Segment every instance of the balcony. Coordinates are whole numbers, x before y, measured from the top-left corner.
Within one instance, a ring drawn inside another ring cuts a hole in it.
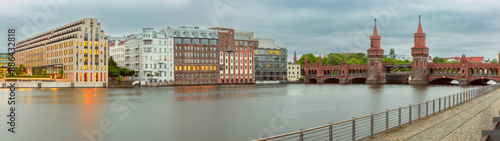
[[[159,64],[163,64],[167,62],[163,60],[159,60],[158,62]]]
[[[227,52],[234,52],[235,50],[231,48],[228,48],[224,50]]]

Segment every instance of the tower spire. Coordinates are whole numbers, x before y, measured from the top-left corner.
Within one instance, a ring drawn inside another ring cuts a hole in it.
[[[296,51],[294,49],[294,54],[293,63],[295,64],[297,59],[296,55]]]
[[[417,33],[423,33],[423,31],[421,25],[421,15],[419,15],[419,23]]]
[[[372,36],[378,36],[378,32],[376,26],[376,17],[374,20],[375,24],[373,34]]]

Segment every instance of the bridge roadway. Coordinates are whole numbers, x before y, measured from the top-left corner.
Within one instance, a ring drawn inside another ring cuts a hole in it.
[[[489,93],[458,106],[444,111],[424,119],[415,121],[400,128],[398,128],[377,134],[375,134],[373,138],[368,137],[360,140],[406,140],[410,141],[433,140],[443,140],[447,141],[466,140],[479,140],[481,137],[481,130],[485,130],[491,126],[491,121],[492,117],[499,116],[500,104],[500,88]]]

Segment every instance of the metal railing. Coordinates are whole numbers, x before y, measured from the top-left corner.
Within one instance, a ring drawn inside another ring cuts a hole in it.
[[[269,137],[264,137],[254,141],[285,140],[297,140],[301,141],[308,140],[358,140],[367,137],[373,137],[374,134],[381,132],[388,131],[393,128],[398,128],[403,125],[411,123],[412,121],[419,120],[433,114],[437,113],[468,101],[479,96],[483,95],[500,87],[500,83],[495,85],[493,85],[471,90],[435,99],[420,103],[372,114],[347,120],[298,131]]]

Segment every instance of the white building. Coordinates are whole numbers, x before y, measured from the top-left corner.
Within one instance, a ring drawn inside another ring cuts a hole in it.
[[[153,28],[143,28],[143,32],[138,34],[134,34],[127,36],[125,43],[125,67],[132,70],[135,70],[139,80],[145,80],[149,83],[157,83],[170,84],[175,81],[174,69],[173,40],[172,36],[165,32],[159,32],[153,31]]]
[[[288,63],[287,66],[287,80],[290,81],[298,81],[301,76],[301,73],[300,64]]]
[[[118,67],[124,67],[125,61],[125,53],[124,55],[125,47],[125,37],[108,37],[109,47],[109,51],[110,55],[117,64]]]

